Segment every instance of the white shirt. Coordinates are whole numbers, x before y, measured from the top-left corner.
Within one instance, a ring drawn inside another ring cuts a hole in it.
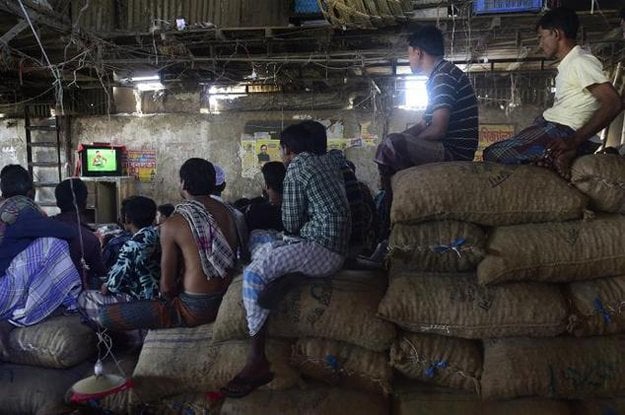
[[[586,88],[591,85],[604,83],[609,81],[603,71],[601,62],[594,56],[577,45],[563,58],[558,66],[558,74],[556,78],[556,88],[554,106],[544,111],[543,116],[545,120],[565,125],[577,130],[585,124],[599,107],[599,103]]]

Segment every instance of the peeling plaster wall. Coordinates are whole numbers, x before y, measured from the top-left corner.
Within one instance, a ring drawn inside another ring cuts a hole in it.
[[[25,167],[27,158],[26,151],[24,121],[23,119],[0,119],[0,168],[1,168],[9,164],[19,164]]]
[[[157,150],[157,174],[153,183],[137,183],[139,193],[152,197],[159,203],[179,200],[178,168],[189,157],[203,157],[222,166],[227,173],[227,185],[224,195],[227,200],[233,201],[241,197],[252,197],[260,194],[262,178],[243,178],[239,153],[241,136],[248,121],[291,121],[295,115],[311,115],[317,119],[331,118],[344,120],[345,137],[358,137],[361,122],[372,122],[372,132],[381,137],[385,128],[385,121],[380,113],[375,121],[371,112],[364,113],[351,110],[282,111],[258,111],[226,112],[219,114],[205,114],[188,112],[139,115],[123,115],[76,117],[72,123],[72,136],[76,144],[97,141],[125,145],[130,149],[148,148]],[[508,114],[497,108],[480,108],[480,123],[515,123],[517,131],[530,123],[541,110],[532,105],[517,108]],[[378,186],[377,168],[373,161],[375,147],[349,148],[346,155],[357,166],[357,176],[375,192]],[[421,118],[422,112],[394,109],[387,121],[388,132],[400,131]],[[192,102],[189,95],[182,95],[176,100]]]
[[[80,117],[74,118],[72,124],[72,136],[76,143],[107,142],[126,145],[130,149],[152,148],[157,150],[157,172],[154,183],[138,184],[137,188],[140,193],[152,197],[159,203],[175,201],[179,199],[179,189],[178,168],[189,157],[202,157],[218,164],[226,171],[227,185],[224,195],[225,199],[232,201],[242,197],[252,197],[260,194],[262,177],[251,179],[241,177],[241,161],[239,157],[240,138],[248,121],[270,121],[291,120],[294,115],[309,114],[316,118],[342,119],[344,123],[345,137],[357,137],[360,130],[359,122],[371,120],[371,114],[362,114],[352,111],[277,112],[255,112],[234,112],[212,115],[183,113],[175,114],[123,115]],[[357,176],[375,190],[377,182],[377,170],[372,160],[375,147],[347,149],[347,157],[357,165]]]

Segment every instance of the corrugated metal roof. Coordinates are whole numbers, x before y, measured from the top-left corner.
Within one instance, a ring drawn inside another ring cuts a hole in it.
[[[287,26],[289,14],[288,2],[277,0],[262,1],[254,0],[128,0],[120,3],[113,0],[91,0],[87,9],[82,9],[85,4],[83,0],[72,0],[72,18],[75,22],[80,14],[79,25],[89,30],[100,31],[121,31],[148,32],[154,25],[161,27],[168,24],[173,28],[177,18],[184,18],[187,26],[201,26],[214,25],[218,27],[244,27]]]

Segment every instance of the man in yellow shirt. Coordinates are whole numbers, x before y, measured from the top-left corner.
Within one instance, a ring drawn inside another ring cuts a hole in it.
[[[621,98],[607,78],[598,59],[577,45],[576,38],[579,21],[575,11],[564,8],[556,8],[548,12],[538,21],[536,28],[540,47],[549,59],[556,58],[560,60],[556,82],[556,89],[554,105],[537,118],[532,125],[511,138],[494,144],[484,150],[484,160],[508,164],[534,163],[541,166],[555,169],[564,179],[570,179],[570,164],[577,156],[594,153],[598,149],[601,143],[596,134],[608,125],[622,110]]]

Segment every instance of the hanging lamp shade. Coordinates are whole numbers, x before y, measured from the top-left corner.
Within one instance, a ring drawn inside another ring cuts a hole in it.
[[[133,384],[131,379],[127,379],[121,376],[113,374],[104,374],[100,375],[93,375],[77,382],[70,388],[70,403],[82,403],[94,400],[98,400],[123,391],[132,388]]]

